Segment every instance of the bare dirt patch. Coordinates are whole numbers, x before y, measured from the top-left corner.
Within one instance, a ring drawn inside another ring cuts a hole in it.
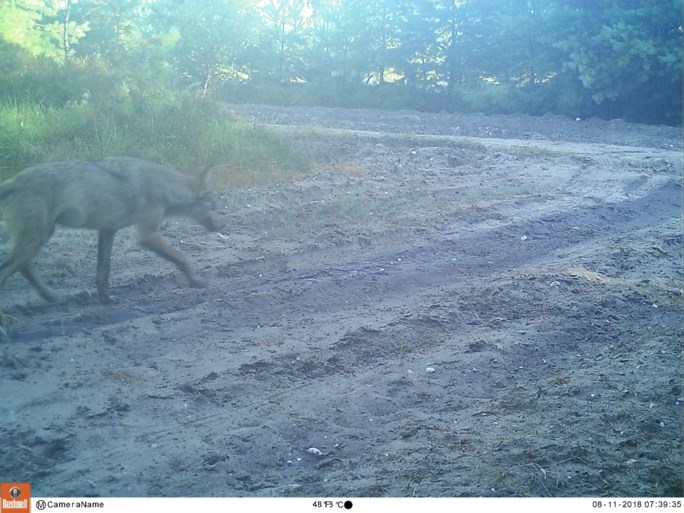
[[[223,235],[208,234],[184,221],[166,223],[163,234],[212,282],[207,290],[190,289],[173,267],[136,247],[130,230],[119,233],[113,256],[112,291],[120,300],[113,306],[99,306],[94,296],[95,234],[75,231],[59,231],[38,258],[36,267],[64,300],[46,305],[19,275],[0,294],[0,310],[15,318],[1,347],[0,481],[31,481],[37,496],[682,496],[683,320],[682,138],[680,129],[591,120],[577,122],[552,116],[542,118],[234,106],[242,119],[275,125],[311,160],[314,173],[300,181],[228,191],[221,196],[229,223]],[[3,255],[7,236],[0,230]]]

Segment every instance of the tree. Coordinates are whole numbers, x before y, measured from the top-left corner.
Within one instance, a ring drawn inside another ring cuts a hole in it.
[[[0,1],[0,37],[5,42],[20,48],[34,56],[44,55],[53,56],[55,52],[50,43],[48,35],[43,31],[40,22],[44,13],[53,11],[47,3],[37,0]]]
[[[262,76],[269,76],[281,83],[302,79],[306,65],[306,49],[310,43],[311,33],[311,20],[307,13],[308,7],[308,0],[270,0],[261,6],[260,13],[263,26],[261,30],[260,60],[252,63]]]
[[[255,4],[254,0],[214,0],[210,2],[199,0],[189,0],[179,3],[173,0],[160,0],[153,5],[158,26],[168,31],[173,29],[179,36],[178,44],[174,48],[170,60],[177,70],[184,86],[196,91],[202,96],[206,96],[218,90],[222,81],[238,78],[248,78],[250,72],[248,64],[242,59],[244,52],[257,43],[259,34]]]
[[[591,98],[597,112],[610,117],[619,116],[636,117],[653,122],[664,120],[670,122],[681,121],[683,44],[681,18],[682,0],[671,0],[647,4],[636,0],[628,0],[619,3],[601,4],[585,10],[576,9],[574,13],[566,13],[566,17],[578,31],[561,39],[557,46],[565,52],[564,72],[575,74],[581,83],[585,94]]]
[[[172,96],[180,89],[191,90],[202,96],[237,90],[244,83],[245,98],[257,102],[259,90],[274,99],[307,97],[308,102],[369,106],[388,105],[442,109],[476,109],[491,112],[560,113],[584,117],[594,115],[673,123],[681,123],[683,42],[682,0],[616,0],[596,2],[581,0],[292,0],[1,0],[0,9],[0,97],[38,98],[51,106],[89,97],[113,106],[134,101],[141,105]],[[375,94],[391,86],[393,95]]]
[[[75,21],[72,17],[74,3],[70,0],[53,0],[51,3],[50,15],[44,14],[43,30],[49,35],[55,47],[59,48],[63,62],[67,64],[70,58],[74,56],[74,51],[73,47],[84,37],[89,29],[88,22],[81,22]]]

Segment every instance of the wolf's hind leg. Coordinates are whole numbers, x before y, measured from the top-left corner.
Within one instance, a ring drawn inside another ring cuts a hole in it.
[[[50,236],[42,237],[37,233],[33,233],[27,234],[24,232],[16,236],[15,244],[8,257],[0,266],[0,288],[3,286],[7,279],[15,273],[20,272],[38,292],[43,298],[49,301],[55,301],[57,297],[55,293],[40,280],[35,273],[31,261],[35,256]]]
[[[57,297],[56,293],[49,287],[44,284],[37,276],[34,271],[33,265],[29,261],[20,271],[22,274],[39,293],[45,300],[52,302],[56,301]]]

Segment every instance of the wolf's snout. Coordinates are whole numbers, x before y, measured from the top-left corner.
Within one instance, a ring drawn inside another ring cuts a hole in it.
[[[221,230],[226,224],[226,222],[221,216],[214,212],[210,212],[202,222],[201,224],[208,230],[213,232],[217,232]]]

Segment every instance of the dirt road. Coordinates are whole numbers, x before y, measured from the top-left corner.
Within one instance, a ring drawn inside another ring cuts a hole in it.
[[[163,235],[186,254],[212,285],[206,290],[190,289],[174,267],[137,248],[130,231],[121,232],[115,244],[111,282],[117,305],[100,306],[94,297],[95,234],[61,230],[38,257],[37,269],[64,298],[55,304],[44,304],[19,275],[0,294],[0,310],[15,317],[0,348],[0,481],[30,481],[39,496],[682,496],[683,310],[682,142],[680,129],[591,120],[577,121],[550,116],[542,118],[234,106],[244,121],[272,124],[310,159],[314,174],[299,181],[224,192],[221,196],[229,223],[222,234],[209,234],[185,221],[169,221]],[[7,234],[0,228],[0,256],[7,249]]]

